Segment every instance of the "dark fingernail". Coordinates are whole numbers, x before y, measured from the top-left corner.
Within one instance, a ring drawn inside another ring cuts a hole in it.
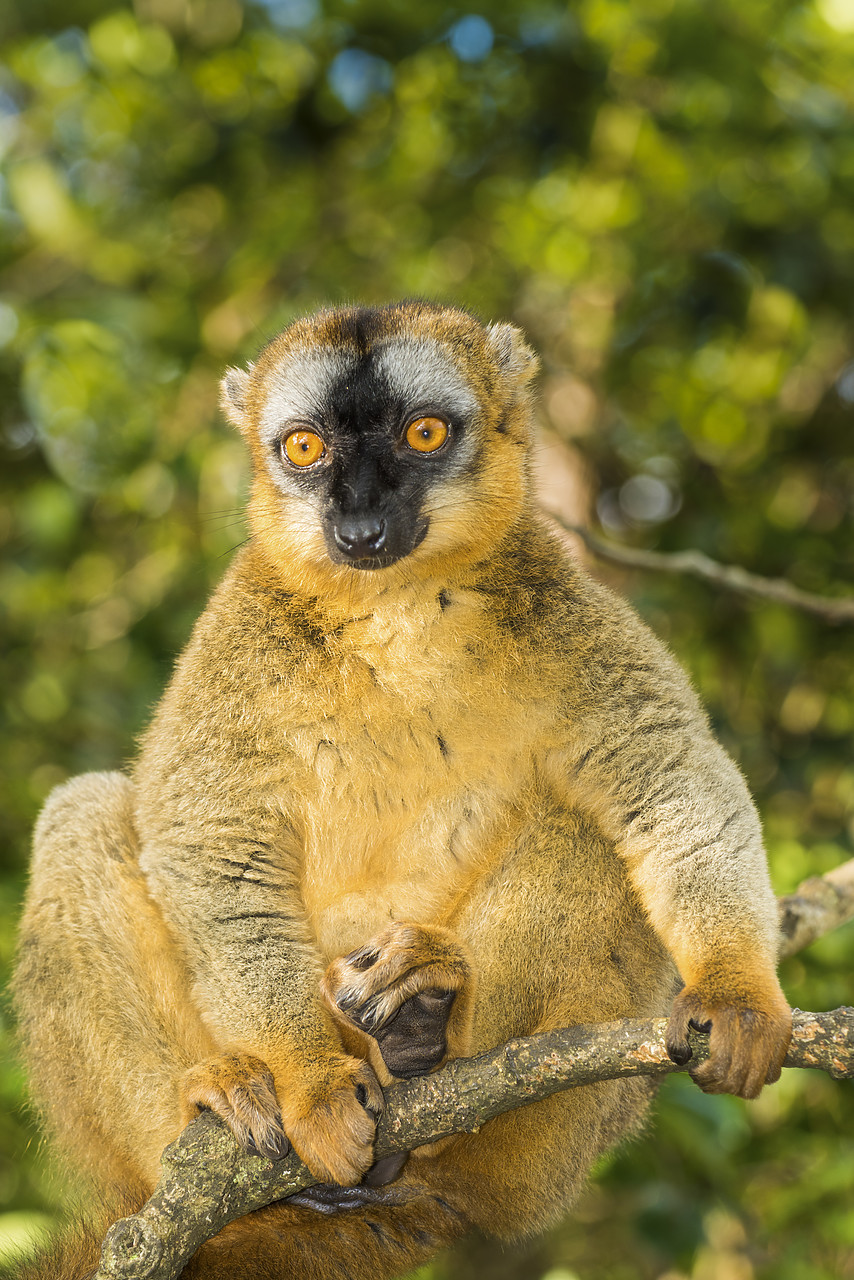
[[[689,1044],[685,1043],[680,1045],[674,1045],[668,1044],[666,1048],[668,1056],[676,1065],[683,1066],[687,1064],[693,1057],[693,1052]]]
[[[278,1161],[286,1157],[290,1150],[290,1144],[284,1133],[280,1132],[271,1136],[266,1145],[268,1157],[274,1161]]]
[[[345,959],[348,964],[359,971],[365,971],[374,965],[377,961],[379,957],[379,953],[373,949],[367,948],[361,948],[346,956]]]
[[[367,1093],[365,1087],[360,1083],[356,1088],[356,1097],[361,1106],[367,1109]]]

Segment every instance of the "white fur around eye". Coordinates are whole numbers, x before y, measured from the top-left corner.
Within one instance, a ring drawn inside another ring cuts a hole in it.
[[[263,441],[272,446],[279,440],[284,424],[296,422],[312,423],[316,420],[333,385],[355,366],[356,358],[353,354],[330,347],[321,347],[313,351],[294,355],[267,375],[265,401],[259,425],[259,433]]]
[[[452,418],[462,419],[473,415],[479,406],[475,395],[459,370],[437,342],[427,338],[417,339],[393,338],[378,346],[375,361],[377,369],[386,377],[392,395],[414,410],[420,407],[440,407],[449,413]]]

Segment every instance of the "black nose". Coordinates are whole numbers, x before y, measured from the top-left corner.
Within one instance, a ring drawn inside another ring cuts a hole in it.
[[[336,544],[348,557],[357,560],[376,556],[382,549],[386,541],[386,523],[383,518],[372,516],[345,516],[332,528]]]

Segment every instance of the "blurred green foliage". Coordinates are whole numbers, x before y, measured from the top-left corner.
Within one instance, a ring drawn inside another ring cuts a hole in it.
[[[576,0],[473,0],[473,10],[427,0],[136,0],[8,0],[0,13],[0,384],[4,740],[0,762],[4,878],[0,887],[0,959],[8,970],[30,826],[43,796],[68,774],[125,762],[211,585],[245,532],[240,513],[247,461],[215,411],[217,376],[291,318],[324,302],[424,294],[520,321],[543,356],[542,421],[566,444],[599,520],[612,537],[665,550],[690,546],[821,593],[844,593],[854,586],[854,129],[854,0]],[[790,1073],[754,1105],[704,1097],[683,1078],[666,1083],[651,1133],[609,1161],[570,1222],[526,1249],[503,1252],[476,1240],[419,1274],[432,1280],[458,1280],[486,1267],[491,1276],[561,1280],[853,1280],[854,1101],[850,1087],[810,1073]],[[617,579],[692,671],[724,740],[745,768],[764,815],[775,880],[780,891],[851,856],[854,839],[854,680],[851,630],[665,576]],[[56,1196],[35,1151],[6,1026],[0,1075],[0,1253],[55,1211]],[[854,1002],[850,927],[784,967],[791,1002],[813,1009]]]

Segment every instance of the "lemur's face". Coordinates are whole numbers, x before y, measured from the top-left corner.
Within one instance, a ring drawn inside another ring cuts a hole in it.
[[[389,338],[363,354],[330,346],[292,355],[268,375],[258,432],[266,451],[266,468],[271,481],[287,501],[302,503],[315,514],[330,560],[361,570],[383,569],[411,553],[427,537],[431,522],[430,491],[449,486],[478,464],[478,445],[472,430],[479,406],[471,388],[435,341]]]
[[[252,505],[253,526],[282,565],[322,577],[324,565],[338,573],[383,571],[405,559],[425,563],[478,550],[485,529],[493,539],[499,523],[505,527],[520,503],[528,444],[527,404],[522,389],[534,366],[533,357],[509,325],[488,331],[466,314],[416,303],[378,310],[356,309],[322,313],[294,325],[272,342],[249,373],[231,370],[223,382],[224,408],[250,439],[257,469]]]

